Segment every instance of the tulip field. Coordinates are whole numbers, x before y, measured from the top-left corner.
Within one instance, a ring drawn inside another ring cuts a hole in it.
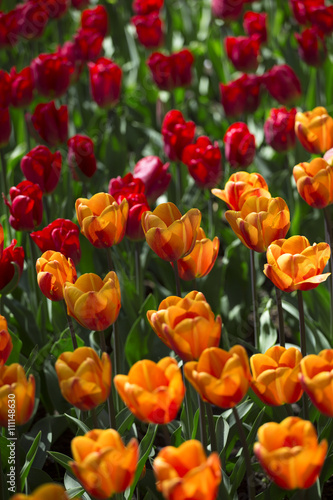
[[[326,0],[106,0],[0,0],[0,12],[0,478],[0,500],[134,499],[139,500],[328,500],[333,498],[333,269],[331,253],[333,238],[333,2]]]

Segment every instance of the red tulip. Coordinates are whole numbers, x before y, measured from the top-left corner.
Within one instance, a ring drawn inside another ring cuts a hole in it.
[[[245,113],[252,113],[257,109],[259,105],[261,82],[261,77],[244,74],[239,78],[226,84],[220,84],[221,100],[226,116],[238,116]]]
[[[311,27],[304,30],[301,34],[295,33],[295,37],[299,45],[298,50],[299,54],[301,58],[306,64],[317,67],[322,65],[325,60],[327,56],[327,50],[325,41],[324,36],[316,27]]]
[[[90,0],[71,0],[71,4],[72,8],[78,9],[81,10],[89,6],[90,4]]]
[[[11,204],[4,196],[4,201],[10,211],[9,224],[16,230],[24,230],[31,231],[41,224],[43,212],[43,206],[42,199],[43,193],[38,185],[27,180],[20,183],[16,186],[11,187],[9,193]]]
[[[331,4],[330,6],[310,7],[308,15],[308,21],[315,26],[320,30],[327,35],[331,34],[333,31],[333,7]]]
[[[41,145],[34,148],[26,155],[21,159],[21,169],[27,180],[38,185],[44,193],[51,193],[56,187],[59,181],[60,177],[62,162],[61,153],[58,151],[53,154],[46,146]]]
[[[58,19],[64,15],[67,11],[69,8],[70,4],[70,0],[42,0],[44,9],[47,13],[50,18],[53,19]]]
[[[96,171],[97,168],[96,163],[96,159],[94,153],[94,144],[92,140],[87,136],[77,134],[68,140],[67,144],[68,146],[68,163],[71,170],[72,176],[75,180],[79,180],[78,169],[88,178],[92,177]]]
[[[133,174],[134,178],[138,178],[142,180],[145,186],[145,192],[148,202],[153,202],[167,190],[171,179],[171,175],[168,171],[170,163],[165,164],[156,156],[148,156],[143,158],[135,165]]]
[[[245,0],[212,0],[212,11],[214,16],[222,19],[226,21],[231,21],[235,20],[239,18],[241,14]]]
[[[80,55],[80,59],[84,61],[96,61],[100,55],[102,49],[103,37],[100,32],[94,29],[88,29],[80,28],[74,36],[73,40],[76,46],[77,50]]]
[[[11,244],[3,250],[2,258],[0,260],[0,291],[3,295],[12,291],[17,285],[23,270],[24,262],[24,251],[22,247],[15,247],[17,242],[14,238]]]
[[[16,7],[18,12],[19,22],[19,33],[20,37],[28,40],[35,39],[41,37],[44,33],[47,24],[49,20],[49,15],[43,4],[38,0],[31,0]]]
[[[74,69],[70,61],[59,53],[53,54],[42,54],[33,60],[31,66],[33,73],[34,80],[37,91],[43,96],[51,98],[62,96],[67,90],[71,82],[71,76],[74,70]]]
[[[128,172],[122,179],[119,175],[117,178],[112,178],[109,183],[109,188],[108,190],[109,194],[115,198],[123,194],[123,198],[127,198],[128,195],[133,194],[145,193],[145,188],[144,184],[140,178],[134,178],[132,174]]]
[[[6,72],[2,70],[0,70],[0,108],[4,108],[8,107],[10,103],[11,87],[11,79],[10,75]]]
[[[204,188],[211,188],[217,185],[221,179],[222,173],[221,152],[216,141],[213,145],[208,137],[202,136],[197,139],[196,144],[190,144],[184,148],[182,156],[182,161],[188,168],[189,172],[199,187]]]
[[[57,219],[41,230],[30,233],[32,239],[41,251],[43,253],[49,250],[62,253],[67,259],[71,258],[76,265],[79,262],[81,257],[81,252],[79,238],[80,231],[77,225],[67,219],[61,219]]]
[[[191,121],[186,122],[181,112],[177,110],[171,110],[166,115],[162,124],[162,132],[165,154],[172,160],[179,160],[181,161],[184,148],[193,142],[195,131],[195,123]]]
[[[75,41],[67,41],[63,45],[59,47],[58,52],[59,56],[63,57],[69,61],[72,67],[71,74],[71,84],[76,83],[82,71],[84,62],[82,53],[78,43]]]
[[[225,37],[225,44],[227,55],[237,70],[242,71],[249,72],[253,72],[257,70],[258,64],[258,58],[260,51],[260,46],[259,41],[255,38],[239,36],[240,37]]]
[[[242,122],[236,122],[228,128],[224,137],[226,159],[227,159],[233,168],[246,167],[252,163],[255,155],[255,137],[250,133],[246,124]]]
[[[135,27],[139,42],[146,48],[154,48],[158,47],[162,44],[163,40],[163,36],[162,23],[158,12],[153,12],[147,15],[135,16],[131,18],[131,22]]]
[[[322,6],[324,6],[325,0],[289,0],[290,6],[294,16],[298,23],[306,25],[308,21],[308,16],[310,12],[310,8],[315,10]]]
[[[280,108],[273,108],[270,110],[270,114],[264,125],[265,142],[278,152],[284,152],[294,147],[296,139],[295,128],[295,118],[297,110],[293,108],[289,111],[284,107]]]
[[[255,36],[260,43],[265,43],[267,40],[267,13],[260,13],[249,11],[244,14],[243,25],[245,33],[249,36]]]
[[[47,103],[42,103],[37,105],[33,114],[31,117],[31,121],[34,128],[42,139],[50,146],[55,146],[66,141],[68,136],[68,111],[67,106],[63,105],[58,109],[56,109],[54,101]]]
[[[93,29],[99,32],[104,39],[108,31],[108,15],[107,11],[105,7],[101,5],[97,5],[95,8],[89,9],[83,11],[81,17],[81,25],[83,29]]]
[[[29,66],[21,70],[18,74],[15,67],[12,68],[10,73],[11,81],[11,106],[16,107],[23,108],[30,104],[33,98],[34,86],[33,75],[30,66]]]
[[[134,0],[132,6],[134,12],[139,15],[146,15],[152,12],[158,12],[163,6],[164,0]]]
[[[0,148],[8,144],[10,138],[11,132],[11,122],[10,118],[9,109],[8,108],[4,108],[4,109],[0,108]]]
[[[151,71],[153,80],[160,89],[165,90],[171,90],[178,87],[187,86],[191,84],[192,76],[192,72],[191,70],[194,60],[192,53],[188,49],[184,49],[181,51],[167,56],[158,52],[154,52],[147,61],[147,64]]]
[[[300,82],[293,69],[285,64],[283,65],[276,65],[263,76],[263,82],[272,97],[282,104],[287,104],[299,98],[301,94],[301,87]]]
[[[88,65],[90,76],[90,89],[93,100],[102,108],[108,108],[114,106],[119,101],[122,75],[122,71],[120,67],[112,61],[103,57],[98,59],[95,63],[90,62]]]
[[[20,18],[18,8],[8,11],[8,13],[0,12],[0,49],[6,48],[10,48],[17,44],[18,40],[19,26],[19,20]]]

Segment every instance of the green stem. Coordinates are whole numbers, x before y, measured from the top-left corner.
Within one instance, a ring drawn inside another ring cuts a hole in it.
[[[4,307],[3,300],[3,296],[4,295],[0,294],[0,315],[2,315],[3,317],[4,313]]]
[[[108,267],[109,271],[114,271],[114,267],[112,257],[111,251],[111,247],[107,247],[106,249],[107,257]]]
[[[211,240],[213,238],[215,230],[214,225],[213,203],[213,196],[211,192],[212,191],[209,191],[208,208],[209,227],[208,236]]]
[[[183,191],[182,180],[181,164],[178,160],[178,162],[176,162],[176,203],[178,208],[180,209],[181,207],[181,203]]]
[[[276,296],[276,300],[278,313],[279,329],[279,342],[282,347],[285,347],[285,339],[284,322],[282,305],[281,298],[281,292],[279,288],[275,286]]]
[[[135,242],[135,261],[136,281],[136,287],[138,292],[139,298],[139,300],[140,308],[143,300],[143,288],[142,271],[140,259],[141,247],[140,242]]]
[[[68,315],[67,310],[66,302],[64,301],[63,300],[63,305],[64,307],[68,325],[71,337],[73,348],[75,351],[78,347],[77,340],[76,338],[75,331],[74,327],[73,322],[70,316]]]
[[[210,436],[211,448],[212,451],[217,451],[217,444],[216,433],[215,429],[214,418],[211,404],[210,403],[206,403],[206,410],[208,421],[208,427]]]
[[[301,290],[297,290],[298,305],[299,315],[300,340],[301,352],[303,357],[306,356],[306,340],[305,325],[304,312],[304,308],[302,292]]]
[[[166,424],[160,424],[160,427],[163,433],[165,441],[165,446],[171,446],[171,439],[170,434],[169,432]]]
[[[199,407],[200,419],[200,424],[201,442],[203,446],[204,449],[207,450],[207,442],[206,425],[205,418],[206,414],[205,409],[205,405],[201,398],[199,394],[197,394]]]
[[[254,476],[251,465],[251,460],[249,450],[247,445],[246,438],[244,431],[243,426],[241,421],[236,407],[233,407],[232,409],[236,422],[238,428],[239,436],[243,449],[243,453],[245,461],[247,478],[248,496],[249,500],[255,500]]]
[[[117,429],[116,424],[116,420],[114,406],[113,401],[112,392],[110,389],[109,397],[108,395],[107,401],[109,420],[109,422],[110,428]],[[105,335],[103,331],[99,332],[100,341],[100,345],[103,352],[107,352],[106,344],[105,339]]]
[[[256,284],[255,263],[254,250],[250,249],[250,262],[251,280],[252,300],[253,306],[254,328],[254,345],[256,349],[258,349],[259,343],[259,338],[258,319],[257,296]]]
[[[187,439],[191,439],[191,423],[192,409],[190,391],[190,387],[191,387],[189,382],[186,378],[184,374],[184,365],[182,365],[181,369],[182,371],[183,381],[186,389],[185,396],[183,403],[185,406],[187,434]]]
[[[176,295],[180,297],[181,297],[181,287],[179,274],[178,269],[177,261],[174,261],[173,264],[174,273],[175,277],[176,287]]]
[[[2,193],[3,192],[7,198],[9,192],[7,180],[7,166],[3,150],[4,149],[0,148],[0,159],[1,163],[0,167],[1,181],[2,188],[0,190],[0,197]],[[10,213],[9,209],[6,204],[5,207],[6,212],[7,210],[7,216],[5,220],[6,231],[9,236],[10,242],[12,239],[12,229],[9,223],[9,217]]]
[[[97,426],[99,426],[98,421],[96,410],[97,409],[93,408],[91,410],[92,421],[94,429],[100,428]]]
[[[330,339],[333,344],[333,267],[332,254],[328,262],[329,266],[329,271],[331,274],[328,279],[330,295]],[[333,246],[332,226],[328,206],[323,209],[325,219],[326,237],[328,243],[332,250]]]
[[[26,109],[24,109],[24,117],[25,131],[27,147],[28,151],[32,150],[31,149],[31,141],[30,136],[29,129],[26,117],[28,113],[28,110]]]

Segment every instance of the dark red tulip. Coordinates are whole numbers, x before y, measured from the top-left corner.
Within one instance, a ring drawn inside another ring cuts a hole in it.
[[[83,69],[84,63],[82,54],[79,45],[74,41],[68,41],[58,48],[58,54],[66,59],[70,62],[72,67],[71,74],[71,84],[76,83]]]
[[[71,170],[72,175],[75,180],[79,180],[78,169],[85,176],[89,178],[93,176],[97,168],[96,163],[96,159],[94,153],[94,144],[92,140],[87,136],[77,134],[68,140],[67,144],[68,146],[68,163]]]
[[[192,67],[194,60],[192,53],[188,49],[184,49],[181,51],[167,56],[158,52],[154,52],[147,61],[147,64],[151,71],[153,80],[160,89],[165,90],[171,90],[178,87],[187,86],[191,84],[192,76]]]
[[[163,37],[162,22],[157,11],[146,15],[137,16],[131,17],[131,23],[135,26],[137,35],[139,41],[144,47],[149,48],[154,48],[158,47],[163,43]]]
[[[3,250],[2,258],[0,260],[0,293],[4,295],[11,292],[17,285],[23,270],[24,262],[24,251],[22,247],[15,247],[17,242],[14,238],[11,244]]]
[[[145,188],[145,194],[149,203],[153,202],[167,190],[171,179],[171,175],[168,171],[170,165],[169,163],[163,164],[159,157],[155,156],[148,156],[143,158],[135,165],[133,174],[134,178],[138,178],[143,181]]]
[[[8,144],[10,138],[11,132],[11,122],[10,118],[9,109],[7,108],[0,108],[0,147],[2,147]]]
[[[122,194],[126,198],[130,194],[145,193],[145,186],[143,182],[140,178],[135,178],[132,173],[127,173],[123,178],[119,176],[110,180],[108,190],[109,194],[115,198]]]
[[[159,11],[163,6],[164,0],[134,0],[132,6],[134,12],[139,15],[146,15],[152,12],[159,12]]]
[[[79,239],[80,230],[73,222],[67,219],[62,219],[58,218],[43,229],[32,233],[30,235],[32,239],[41,251],[43,253],[49,250],[53,250],[57,252],[60,252],[68,258],[71,258],[76,265],[80,261],[81,255],[81,251]]]
[[[333,6],[332,5],[328,6],[313,7],[309,8],[308,15],[307,17],[309,22],[317,27],[321,31],[326,35],[332,34],[333,30]]]
[[[195,123],[191,121],[186,122],[181,112],[177,110],[171,110],[166,115],[162,124],[162,134],[165,154],[172,160],[176,160],[181,161],[184,148],[193,142],[195,131]]]
[[[33,60],[31,66],[33,74],[36,90],[42,95],[49,98],[60,97],[66,92],[71,82],[71,76],[74,70],[72,63],[65,57],[58,53],[52,54],[42,54]]]
[[[8,107],[10,103],[11,89],[11,79],[10,75],[6,72],[2,70],[0,70],[0,108],[6,108]]]
[[[10,48],[18,43],[19,24],[20,16],[19,11],[17,8],[7,12],[9,13],[0,12],[0,49],[6,48]]]
[[[300,82],[293,69],[285,64],[283,65],[275,65],[273,68],[263,75],[263,82],[272,97],[282,104],[287,104],[296,100],[301,96],[301,87]]]
[[[11,81],[11,98],[10,100],[13,107],[19,108],[28,106],[31,102],[33,98],[34,86],[33,75],[30,66],[28,66],[17,73],[15,67],[12,68],[10,73]]]
[[[38,184],[43,193],[51,193],[56,187],[59,181],[60,177],[62,162],[61,153],[58,151],[53,153],[45,146],[41,145],[35,147],[26,155],[21,159],[21,169],[26,179],[35,184]]]
[[[208,137],[202,136],[197,139],[196,143],[186,146],[183,151],[182,157],[182,161],[188,168],[190,174],[193,178],[198,186],[202,188],[213,188],[218,184],[222,177],[222,171],[221,152],[216,141],[213,145]]]
[[[310,9],[316,9],[319,7],[324,6],[326,0],[289,0],[289,3],[294,16],[298,23],[304,25],[308,23],[308,16],[310,12]]]
[[[251,164],[255,155],[255,137],[250,132],[246,124],[242,122],[236,122],[228,128],[224,137],[225,149],[225,155],[227,160],[233,168],[238,168],[240,167],[245,168]]]
[[[249,36],[255,36],[260,43],[265,43],[267,40],[267,13],[259,13],[251,11],[247,11],[244,15],[243,21],[243,25],[245,33]]]
[[[298,50],[300,56],[306,64],[317,67],[322,65],[325,60],[327,56],[327,50],[325,41],[323,33],[319,31],[317,27],[311,27],[303,30],[301,34],[295,33],[295,37],[299,45]]]
[[[83,11],[81,17],[81,25],[83,29],[93,29],[99,32],[104,39],[108,31],[108,15],[107,11],[105,7],[101,5],[97,5],[95,8],[89,9]]]
[[[294,147],[296,139],[295,130],[295,118],[297,110],[293,108],[289,111],[284,107],[280,108],[274,108],[270,110],[270,114],[264,125],[265,142],[278,152],[284,152]]]
[[[102,48],[102,44],[104,39],[100,32],[94,29],[86,29],[82,28],[74,35],[73,40],[77,48],[79,54],[82,61],[95,61],[100,56]]]
[[[218,18],[222,19],[226,21],[232,21],[238,19],[240,16],[243,8],[244,0],[212,0],[212,11],[214,16]]]
[[[220,84],[221,100],[226,116],[238,116],[245,113],[253,113],[258,108],[260,100],[261,77],[253,75],[248,75],[244,74],[239,78],[226,84]]]
[[[9,202],[5,197],[4,200],[10,211],[9,224],[16,230],[20,231],[25,230],[30,231],[39,226],[42,220],[43,212],[43,206],[42,199],[43,193],[38,185],[26,180],[10,188],[9,194],[11,202]]]
[[[71,0],[71,6],[76,9],[81,10],[88,7],[90,4],[90,0]]]
[[[48,22],[50,17],[43,4],[43,3],[38,0],[30,0],[25,3],[18,6],[17,9],[19,13],[19,35],[24,39],[30,40],[39,38],[43,35]]]
[[[66,13],[70,6],[70,1],[72,0],[39,0],[43,7],[46,12],[51,19],[58,19],[64,15]]]
[[[225,44],[227,55],[237,70],[242,71],[249,72],[253,72],[257,70],[258,64],[258,57],[260,53],[260,45],[258,40],[254,38],[241,36],[239,37],[226,37]]]
[[[50,146],[56,146],[66,141],[68,136],[68,111],[67,106],[63,105],[58,109],[56,109],[54,101],[47,103],[42,103],[37,105],[33,114],[31,117],[31,121],[34,128],[42,139]]]
[[[96,63],[88,63],[90,79],[90,89],[93,100],[102,108],[109,108],[115,105],[119,101],[122,77],[122,69],[112,61],[103,57],[97,60]]]

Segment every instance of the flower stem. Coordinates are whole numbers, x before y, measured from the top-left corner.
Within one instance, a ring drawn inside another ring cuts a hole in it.
[[[284,322],[282,305],[281,298],[281,292],[279,288],[275,286],[276,296],[276,301],[278,313],[279,329],[279,340],[280,346],[285,347],[285,339]]]
[[[108,395],[107,402],[109,418],[109,422],[110,428],[117,429],[116,424],[116,420],[114,407],[112,395],[112,390],[110,390],[109,397]],[[99,332],[100,341],[100,345],[103,352],[107,352],[105,339],[105,335],[103,331]]]
[[[115,270],[114,267],[112,257],[111,251],[111,247],[107,247],[106,249],[107,257],[108,267],[109,271],[113,271]]]
[[[209,238],[213,238],[214,232],[215,232],[214,223],[213,203],[213,196],[211,192],[212,191],[209,191],[208,208],[209,227],[209,231],[208,232]]]
[[[174,261],[173,263],[173,267],[175,276],[176,286],[176,295],[180,297],[181,297],[181,287],[179,275],[177,261]]]
[[[200,426],[201,442],[205,450],[207,450],[207,442],[206,425],[205,418],[206,414],[205,409],[205,405],[201,398],[199,394],[197,394],[199,407],[200,419]]]
[[[164,437],[165,442],[165,446],[171,446],[171,439],[170,434],[168,430],[168,428],[166,424],[160,424],[160,429],[162,430]]]
[[[74,326],[72,320],[70,316],[68,315],[67,310],[66,302],[64,300],[63,303],[67,320],[68,325],[74,350],[78,348],[78,346],[76,338]]]
[[[181,166],[180,162],[176,162],[176,203],[178,208],[180,209],[183,190],[182,183]]]
[[[244,458],[245,460],[247,477],[248,495],[249,500],[255,500],[254,476],[251,465],[251,461],[249,451],[246,440],[246,438],[241,420],[240,420],[238,412],[236,407],[233,407],[232,409],[236,422],[238,428],[239,436],[243,449]]]
[[[183,381],[186,389],[185,396],[183,403],[185,405],[186,423],[187,439],[191,439],[191,429],[190,431],[191,425],[192,409],[190,391],[190,384],[186,378],[184,372],[184,365],[182,365],[181,369],[182,371]]]
[[[215,429],[214,418],[211,405],[210,403],[206,403],[206,410],[208,421],[208,426],[210,437],[211,447],[211,451],[217,451],[217,442]]]
[[[0,196],[2,192],[3,192],[6,197],[8,196],[9,192],[7,180],[7,166],[5,156],[2,148],[0,148],[0,162],[1,160],[0,168],[1,180],[2,188],[0,191]],[[6,226],[6,231],[9,236],[10,242],[12,239],[12,229],[9,223],[9,216],[10,212],[8,207],[9,206],[5,205],[5,209],[7,212],[7,217],[5,217],[4,225]]]
[[[300,340],[301,352],[303,357],[306,356],[306,342],[305,325],[304,312],[304,308],[302,292],[301,290],[297,290],[298,305],[299,313],[299,320],[300,336]]]
[[[143,288],[142,271],[140,259],[140,253],[141,247],[140,242],[135,242],[135,262],[136,282],[136,286],[139,296],[139,302],[140,306],[141,306],[143,299]]]
[[[333,269],[332,254],[328,262],[329,266],[329,271],[331,274],[328,279],[330,295],[330,339],[333,344]],[[326,239],[332,251],[333,246],[333,242],[332,227],[328,206],[323,209],[325,219]]]
[[[251,279],[252,301],[253,305],[254,327],[254,345],[256,349],[257,349],[259,345],[258,316],[257,298],[256,283],[254,250],[250,249],[250,261]]]

